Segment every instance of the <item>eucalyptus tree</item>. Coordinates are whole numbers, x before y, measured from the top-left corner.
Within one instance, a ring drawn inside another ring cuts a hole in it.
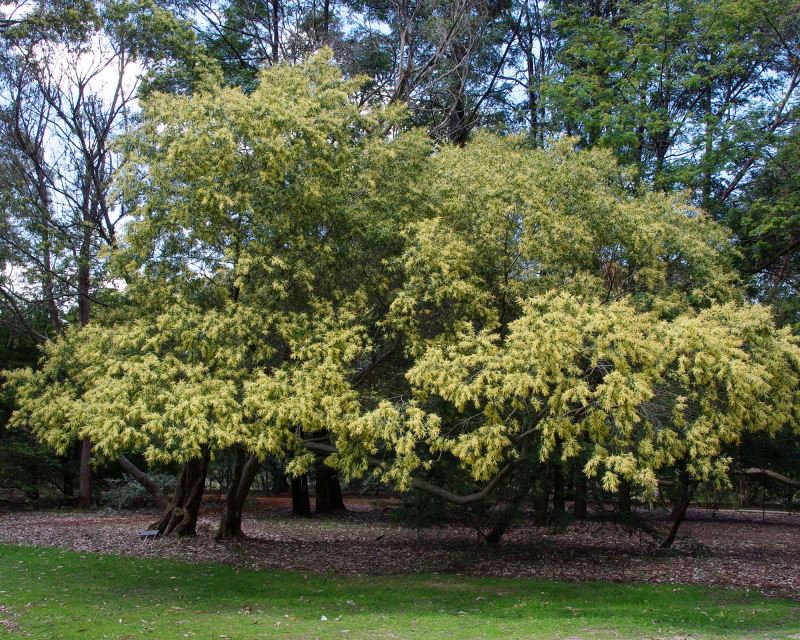
[[[9,316],[31,331],[33,326],[24,318],[38,309],[46,310],[50,328],[33,336],[39,341],[61,333],[68,323],[89,324],[92,305],[103,304],[103,290],[109,287],[102,247],[113,248],[126,210],[112,195],[112,180],[122,158],[113,150],[113,141],[133,119],[145,72],[142,65],[160,65],[167,70],[167,51],[176,46],[184,52],[192,48],[190,36],[171,15],[151,4],[103,3],[81,2],[65,10],[63,6],[43,3],[33,8],[21,6],[17,20],[2,32],[2,110],[0,118],[4,156],[2,242],[6,267],[1,294]],[[90,441],[84,438],[81,445],[81,476],[79,506],[87,507],[91,502]]]
[[[463,143],[474,128],[483,125],[503,127],[507,114],[509,81],[504,75],[521,26],[522,16],[510,3],[496,0],[459,0],[451,3],[438,0],[349,0],[312,2],[304,0],[261,0],[257,2],[186,0],[169,4],[185,19],[192,21],[211,55],[220,61],[229,83],[252,88],[259,69],[281,62],[297,63],[323,46],[331,48],[340,67],[348,77],[364,76],[368,80],[360,85],[358,100],[368,104],[406,103],[414,122],[429,129],[435,138]]]
[[[796,119],[800,67],[798,63],[798,18],[791,2],[777,0],[768,2],[715,0],[650,0],[643,2],[568,2],[552,4],[550,12],[555,36],[556,66],[546,85],[553,131],[579,136],[586,145],[600,144],[613,149],[622,162],[636,166],[640,175],[660,189],[688,188],[695,192],[695,201],[721,219],[732,195],[769,150],[774,134],[785,131]]]
[[[742,253],[742,270],[748,277],[754,296],[774,306],[780,322],[798,327],[800,322],[800,299],[798,295],[800,288],[798,262],[800,243],[800,194],[798,155],[800,144],[797,125],[777,142],[775,151],[743,189],[729,215],[729,223],[738,235]]]

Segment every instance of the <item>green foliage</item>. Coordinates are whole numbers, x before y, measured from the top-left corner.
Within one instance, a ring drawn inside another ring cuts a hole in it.
[[[624,479],[653,496],[659,473],[683,466],[696,480],[724,483],[730,461],[725,452],[748,432],[768,434],[800,426],[800,345],[788,329],[777,329],[767,308],[743,302],[727,233],[681,197],[640,188],[606,149],[575,150],[570,139],[545,150],[531,149],[523,139],[482,134],[466,145],[432,147],[419,131],[402,132],[403,108],[366,109],[354,99],[360,81],[345,80],[325,51],[299,66],[269,67],[251,92],[227,87],[211,75],[191,98],[154,93],[145,102],[143,123],[126,141],[129,160],[119,188],[140,194],[133,219],[110,262],[126,285],[122,303],[91,324],[45,345],[40,369],[8,373],[20,407],[12,419],[61,452],[76,438],[90,437],[99,456],[112,458],[124,451],[142,452],[150,463],[182,462],[239,445],[260,457],[286,457],[289,473],[304,473],[315,460],[302,444],[309,438],[328,440],[337,450],[326,460],[347,478],[365,475],[381,455],[376,476],[404,490],[445,456],[473,482],[490,481],[507,463],[585,456],[584,472],[613,494]],[[386,356],[393,374],[386,380],[375,375],[376,362]]]
[[[240,444],[263,457],[298,449],[299,439],[317,431],[344,431],[358,407],[347,377],[351,363],[365,352],[365,336],[359,318],[375,288],[386,289],[386,274],[381,262],[397,244],[395,230],[410,208],[409,174],[424,162],[431,145],[418,133],[389,137],[387,133],[401,114],[396,108],[364,113],[349,97],[358,84],[344,80],[324,52],[301,67],[276,66],[264,72],[259,87],[250,94],[212,84],[189,98],[154,93],[146,102],[144,124],[127,141],[131,161],[120,188],[145,193],[124,240],[111,257],[115,270],[126,279],[125,301],[87,327],[69,329],[62,338],[45,345],[41,369],[9,373],[20,406],[14,424],[29,424],[43,441],[63,452],[76,437],[91,437],[97,455],[111,460],[123,451],[142,451],[149,462],[185,461],[197,457],[204,446],[216,451]],[[303,471],[309,456],[298,458],[291,471]]]
[[[773,305],[780,322],[800,326],[800,309],[798,305],[798,292],[800,271],[798,264],[800,236],[800,130],[795,128],[777,144],[777,150],[748,186],[740,205],[731,211],[730,223],[739,236],[743,255],[742,270],[749,276],[754,295]]]
[[[29,429],[9,429],[7,424],[14,407],[14,398],[6,389],[0,396],[0,491],[13,489],[23,492],[26,498],[36,500],[43,494],[54,494],[63,489],[64,475],[70,476],[74,471],[74,463],[70,460],[60,459],[46,446],[37,440]],[[6,367],[25,367],[35,363],[38,353],[33,343],[25,337],[17,336],[4,327],[0,332],[0,362]]]
[[[17,490],[22,492],[26,499],[37,500],[43,495],[58,495],[63,488],[64,474],[73,474],[73,465],[68,461],[60,460],[45,446],[38,442],[31,433],[23,430],[10,430],[0,425],[0,492],[4,493],[8,490]]]
[[[152,496],[138,482],[126,476],[121,478],[106,478],[101,484],[98,501],[101,506],[116,510],[129,509],[139,509],[153,506]],[[176,477],[172,474],[150,473],[149,478],[160,487],[168,496],[174,489]]]
[[[549,10],[556,35],[555,56],[558,63],[543,88],[553,115],[550,127],[556,132],[579,136],[584,144],[605,146],[659,189],[689,188],[695,192],[696,201],[717,214],[724,210],[727,183],[749,157],[758,158],[781,123],[793,121],[786,117],[794,101],[784,102],[787,89],[795,82],[797,17],[790,0],[679,0],[675,2],[625,0],[611,3],[554,3]]]
[[[625,176],[605,151],[572,152],[565,144],[547,152],[526,150],[519,141],[482,136],[463,148],[446,149],[436,156],[429,204],[433,217],[409,226],[407,248],[400,261],[404,276],[386,321],[402,338],[412,362],[406,372],[410,399],[399,403],[383,402],[359,419],[354,429],[366,443],[382,439],[395,460],[384,476],[403,487],[440,452],[454,456],[475,480],[489,480],[507,463],[528,452],[544,460],[553,455],[559,441],[564,460],[588,452],[587,475],[601,475],[604,488],[614,493],[621,478],[637,484],[650,496],[655,492],[658,472],[685,463],[696,478],[722,481],[729,462],[722,451],[746,430],[773,433],[785,425],[797,428],[798,344],[789,332],[775,329],[767,309],[741,303],[728,258],[724,231],[678,198],[626,190]]]

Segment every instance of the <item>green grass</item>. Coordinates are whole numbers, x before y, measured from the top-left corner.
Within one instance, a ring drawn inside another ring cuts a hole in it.
[[[127,558],[26,547],[0,546],[0,619],[11,619],[19,626],[14,632],[0,631],[0,638],[22,637],[47,640],[81,638],[147,639],[364,638],[408,638],[457,640],[463,638],[678,638],[789,638],[800,632],[800,603],[767,598],[751,592],[672,585],[651,586],[598,583],[568,583],[434,575],[369,578],[312,575],[160,560]]]

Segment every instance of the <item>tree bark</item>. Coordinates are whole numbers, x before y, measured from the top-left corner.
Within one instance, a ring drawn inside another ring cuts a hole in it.
[[[335,511],[346,510],[343,500],[340,486],[338,480],[338,475],[335,470],[326,465],[323,460],[318,459],[315,468],[316,479],[315,484],[315,513],[320,514],[329,514]]]
[[[84,225],[84,233],[80,251],[80,260],[78,278],[78,319],[81,327],[88,325],[90,318],[90,275],[89,255],[91,244],[91,229],[87,221]],[[87,509],[91,506],[92,498],[91,452],[92,446],[90,438],[83,438],[81,444],[79,486],[79,495],[75,505],[80,509]]]
[[[86,509],[90,508],[92,500],[92,479],[90,463],[91,459],[91,442],[89,438],[83,438],[80,443],[80,461],[79,484],[79,494],[76,499],[75,506],[80,509]]]
[[[305,474],[299,477],[291,479],[292,503],[292,510],[293,514],[307,517],[311,516],[311,512],[308,483],[308,476]]]
[[[498,545],[504,535],[508,530],[519,512],[521,505],[530,493],[533,485],[532,481],[528,478],[517,490],[505,509],[499,515],[492,529],[484,538],[486,543],[493,546]]]
[[[541,527],[546,525],[548,520],[548,515],[551,487],[551,481],[549,477],[544,476],[540,485],[537,489],[536,496],[534,502],[534,526]]]
[[[136,480],[151,496],[157,508],[163,510],[167,508],[168,502],[160,487],[149,478],[148,475],[139,469],[124,455],[120,455],[118,461],[123,470]]]
[[[277,65],[280,61],[280,0],[272,0],[272,59],[272,63]]]
[[[625,515],[630,515],[632,507],[631,486],[627,480],[623,480],[620,484],[618,495],[618,509],[620,514]]]
[[[329,481],[331,504],[334,511],[348,511],[343,500],[343,496],[337,472],[333,471],[329,477]]]
[[[705,93],[705,123],[703,164],[701,190],[701,203],[704,210],[709,213],[711,208],[711,196],[713,175],[712,166],[713,140],[713,125],[712,121],[713,115],[712,107],[713,93],[713,86],[710,80]],[[711,64],[713,67],[714,61],[712,56]]]
[[[565,503],[565,494],[564,477],[561,462],[555,461],[552,466],[553,501],[553,513],[557,515],[564,514],[566,510]]]
[[[63,471],[63,488],[64,506],[72,506],[75,504],[74,487],[74,483],[72,470],[71,468]]]
[[[586,518],[587,514],[587,480],[582,467],[581,461],[576,461],[574,471],[574,494],[573,515],[575,519],[581,520]]]
[[[744,468],[746,469],[735,470],[731,472],[731,475],[748,476],[752,476],[766,478],[785,485],[788,486],[800,489],[800,481],[788,477],[768,469],[756,468]]]
[[[688,477],[684,477],[685,481],[682,484],[682,496],[673,509],[672,520],[672,525],[667,536],[660,546],[661,549],[670,549],[675,540],[679,529],[684,520],[694,492],[697,483],[688,479]]]
[[[329,40],[330,14],[330,0],[323,0],[323,29],[322,27],[323,34],[322,43],[327,44]]]
[[[177,481],[174,494],[159,520],[149,527],[158,530],[164,535],[191,536],[196,535],[196,526],[199,510],[202,500],[210,456],[208,448],[203,447],[201,456],[185,463]]]
[[[243,507],[249,493],[251,486],[260,466],[257,457],[253,455],[247,456],[243,450],[237,448],[237,457],[233,475],[227,492],[225,505],[218,529],[215,536],[216,540],[231,539],[240,539],[245,536],[241,528]]]

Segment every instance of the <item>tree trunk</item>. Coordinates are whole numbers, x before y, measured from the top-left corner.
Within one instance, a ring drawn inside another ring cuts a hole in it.
[[[91,243],[91,229],[87,222],[84,226],[84,233],[80,253],[80,262],[78,276],[78,318],[81,328],[89,324],[90,314],[90,275],[89,254]],[[92,498],[91,454],[92,444],[89,438],[84,438],[81,442],[79,485],[79,495],[76,501],[76,508],[87,509],[91,506]]]
[[[246,456],[243,450],[237,449],[236,463],[226,496],[225,506],[215,538],[219,540],[228,539],[240,539],[245,537],[241,527],[243,507],[249,493],[251,486],[259,468],[259,462],[255,455]]]
[[[92,500],[92,480],[90,463],[91,459],[91,441],[87,438],[83,438],[80,443],[80,462],[79,485],[79,494],[76,499],[75,506],[80,509],[86,509],[90,508]]]
[[[703,208],[707,213],[711,214],[711,202],[713,174],[712,165],[713,143],[714,128],[713,119],[713,80],[709,78],[707,88],[704,95],[705,107],[704,111],[705,121],[703,166],[702,177],[701,203]],[[710,66],[713,67],[715,63],[714,56],[710,55]]]
[[[126,456],[120,454],[119,463],[123,470],[136,480],[151,496],[157,508],[163,510],[167,508],[168,502],[160,487],[149,478],[146,473],[137,468]]]
[[[456,40],[451,44],[450,65],[450,72],[451,78],[449,92],[452,97],[452,103],[449,107],[446,117],[447,139],[454,144],[462,147],[466,142],[469,130],[469,125],[466,121],[465,87],[466,79],[469,68],[469,52],[463,44]]]
[[[37,178],[37,188],[45,220],[42,226],[43,269],[43,291],[47,306],[50,320],[56,335],[61,335],[63,327],[56,299],[52,267],[51,244],[50,235],[51,211],[50,192],[47,185],[47,179],[44,169],[43,150],[37,150],[37,160],[34,164]]]
[[[338,480],[338,475],[335,470],[326,465],[323,460],[318,459],[315,468],[316,479],[315,486],[315,513],[320,514],[329,514],[341,510],[346,510],[343,500],[340,486]]]
[[[329,492],[331,500],[331,505],[334,511],[348,511],[343,500],[343,496],[340,483],[338,479],[338,473],[334,470],[329,476]]]
[[[551,485],[550,478],[544,475],[542,481],[537,489],[534,505],[534,526],[541,527],[547,525]]]
[[[330,16],[330,0],[323,0],[323,25],[322,29],[323,33],[322,42],[323,44],[327,44],[329,40]]]
[[[208,448],[203,446],[201,457],[189,461],[184,464],[177,481],[174,494],[159,520],[152,525],[150,529],[158,529],[163,535],[191,536],[196,535],[196,526],[199,510],[202,500],[210,456]]]
[[[631,485],[627,480],[623,480],[620,484],[618,495],[618,507],[619,513],[626,516],[631,514],[632,505],[631,492]]]
[[[575,462],[574,475],[574,496],[573,515],[575,519],[581,520],[586,518],[587,514],[587,480],[580,460]]]
[[[537,116],[538,112],[537,93],[534,87],[536,70],[533,53],[531,48],[533,45],[533,34],[530,23],[530,16],[527,23],[529,40],[526,46],[525,57],[527,68],[527,77],[528,109],[530,121],[530,126],[529,131],[531,139],[536,143],[538,139],[538,123]]]
[[[486,543],[493,546],[498,545],[516,517],[522,504],[529,494],[532,488],[532,483],[529,479],[519,488],[507,506],[499,515],[492,529],[484,538]]]
[[[307,517],[311,516],[311,512],[308,483],[308,476],[304,473],[301,477],[291,479],[292,503],[292,513],[296,515]]]
[[[680,501],[676,503],[673,509],[672,520],[672,525],[667,536],[660,546],[663,549],[669,549],[673,544],[682,523],[685,519],[685,516],[691,501],[697,483],[692,481],[687,481],[683,483],[682,494]]]
[[[273,38],[272,43],[272,63],[277,65],[280,61],[280,37],[279,33],[280,21],[280,0],[272,0],[272,34]]]
[[[68,469],[63,472],[63,490],[64,506],[73,506],[75,503],[73,474],[71,469]]]
[[[271,484],[271,491],[278,493],[282,493],[290,489],[291,486],[287,479],[284,468],[277,465],[272,465],[269,472],[269,476]]]
[[[561,463],[557,461],[552,466],[553,501],[553,511],[554,515],[559,515],[564,514],[566,510],[565,505],[565,496],[564,477]]]

